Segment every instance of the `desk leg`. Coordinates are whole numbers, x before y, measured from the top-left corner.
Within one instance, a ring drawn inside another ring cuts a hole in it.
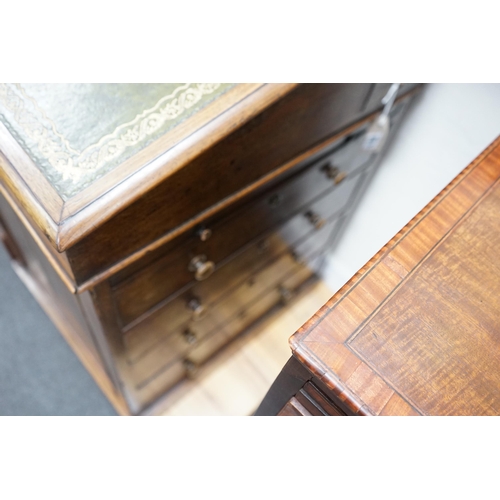
[[[292,356],[288,361],[274,382],[260,405],[253,416],[276,416],[285,405],[303,386],[312,376],[309,371],[305,368]]]

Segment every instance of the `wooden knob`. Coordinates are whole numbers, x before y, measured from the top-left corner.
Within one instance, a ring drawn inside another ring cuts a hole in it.
[[[188,308],[192,310],[192,319],[195,321],[201,320],[206,314],[207,312],[207,307],[202,304],[198,298],[193,298],[189,300],[188,304]]]
[[[328,178],[333,180],[336,185],[343,181],[346,177],[347,174],[339,169],[339,168],[330,164],[328,164],[321,168],[326,174]]]
[[[188,267],[190,271],[195,273],[195,279],[199,281],[203,280],[209,277],[213,272],[215,268],[215,264],[211,261],[208,261],[206,255],[198,255],[191,260]]]
[[[196,343],[197,339],[195,332],[188,328],[182,333],[183,337],[187,343],[191,345],[195,343]]]
[[[310,210],[304,214],[305,216],[309,221],[315,228],[316,229],[321,229],[324,225],[326,223],[325,219],[321,218],[318,214]]]

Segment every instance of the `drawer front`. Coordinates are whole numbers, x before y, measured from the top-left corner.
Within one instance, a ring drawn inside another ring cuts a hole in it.
[[[215,270],[214,277],[225,263],[254,240],[277,225],[291,215],[297,214],[281,226],[281,235],[290,243],[303,236],[322,220],[326,220],[346,206],[357,182],[356,171],[344,178],[335,186],[335,179],[329,179],[325,173],[325,160],[321,160],[306,172],[284,186],[273,190],[232,217],[205,227],[212,233],[206,241],[201,241],[198,236],[114,287],[118,314],[124,327],[138,318],[173,294],[197,282],[192,263],[199,259],[204,267],[210,266],[209,271]],[[359,167],[358,163],[353,161],[348,162],[349,154],[344,154],[336,163],[347,168]],[[348,144],[350,149],[358,145],[355,140]],[[212,280],[211,275],[206,281]]]
[[[221,301],[253,275],[257,273],[267,264],[279,258],[289,249],[278,237],[271,237],[253,246],[229,264],[217,271],[211,279],[204,282],[197,283],[193,288],[163,306],[125,332],[124,337],[125,345],[129,352],[129,359],[134,361],[145,353],[153,349],[169,335],[183,328],[189,323],[193,323],[193,329],[199,334],[214,325],[211,315],[206,313],[212,310],[213,305]],[[196,299],[196,305],[191,301]]]
[[[205,307],[218,301],[225,295],[263,267],[288,251],[288,245],[275,234],[253,245],[235,259],[219,269],[208,280],[196,283],[192,288],[172,300],[162,303],[143,318],[135,322],[128,328],[124,330],[126,343],[129,348],[133,348],[138,343],[144,346],[148,332],[158,330],[157,325],[167,325],[168,331],[178,328],[179,325],[202,316],[191,300],[196,299],[201,306]]]
[[[300,268],[290,269],[286,277],[282,277],[269,286],[267,292],[255,298],[242,306],[237,312],[233,312],[232,316],[220,329],[216,329],[201,342],[197,347],[187,354],[187,359],[195,365],[200,365],[219,351],[221,347],[229,342],[275,308],[284,306],[307,280],[314,274],[311,268],[307,266],[301,266]],[[322,257],[317,256],[312,263],[313,268]]]
[[[142,377],[136,383],[142,386],[162,373],[166,367],[182,358],[188,357],[198,364],[201,362],[198,352],[207,350],[206,345],[210,346],[208,350],[217,350],[223,344],[229,341],[230,337],[226,332],[225,324],[245,308],[246,304],[258,301],[262,296],[269,297],[268,288],[275,289],[278,278],[285,272],[289,274],[299,267],[291,257],[287,255],[254,276],[251,283],[246,282],[235,289],[232,294],[220,303],[212,306],[200,321],[191,321],[168,333],[164,333],[168,326],[158,325],[161,329],[156,343],[143,350],[136,349],[134,357],[129,356],[129,363],[133,368],[134,372]],[[266,311],[261,308],[253,312],[253,320]],[[258,290],[259,294],[254,291]]]
[[[210,302],[209,298],[205,303],[206,311],[202,318],[196,320],[183,313],[186,309],[185,304],[191,296],[186,296],[169,304],[162,310],[139,325],[128,334],[128,362],[142,378],[138,383],[143,384],[161,374],[167,366],[186,356],[195,364],[199,364],[203,357],[201,352],[213,352],[243,330],[277,304],[286,302],[293,294],[295,289],[312,275],[315,264],[319,259],[318,254],[324,247],[336,221],[322,228],[319,237],[315,235],[315,246],[309,243],[305,251],[304,241],[296,247],[295,253],[301,256],[301,263],[288,252],[228,291],[217,300]],[[194,290],[198,297],[202,296],[201,290]]]

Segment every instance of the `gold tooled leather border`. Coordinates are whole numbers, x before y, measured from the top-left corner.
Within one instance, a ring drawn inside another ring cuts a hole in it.
[[[97,142],[80,151],[73,148],[67,139],[57,129],[55,124],[33,98],[29,96],[20,84],[0,84],[0,101],[13,115],[16,121],[30,139],[36,143],[41,154],[57,172],[61,174],[63,180],[69,180],[75,185],[85,173],[100,171],[106,164],[120,156],[125,149],[143,142],[167,122],[176,118],[201,100],[203,96],[211,94],[220,87],[221,83],[201,83],[193,84],[187,83],[178,87],[171,93],[163,97],[152,107],[139,113],[132,121],[120,125],[110,134],[104,136]],[[32,105],[32,110],[28,109],[25,104],[28,100]]]

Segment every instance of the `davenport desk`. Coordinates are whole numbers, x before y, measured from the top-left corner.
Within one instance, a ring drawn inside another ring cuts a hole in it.
[[[261,415],[500,415],[500,136],[383,248],[313,317],[289,340],[293,354],[256,413]]]
[[[390,94],[390,125],[388,137],[396,130],[413,95],[421,88],[414,84],[201,84],[0,84],[0,236],[12,258],[13,266],[118,411],[123,414],[140,414],[188,377],[198,376],[208,361],[255,322],[278,307],[282,307],[317,273],[325,250],[335,243],[384,153],[364,146],[371,122],[377,118]]]

